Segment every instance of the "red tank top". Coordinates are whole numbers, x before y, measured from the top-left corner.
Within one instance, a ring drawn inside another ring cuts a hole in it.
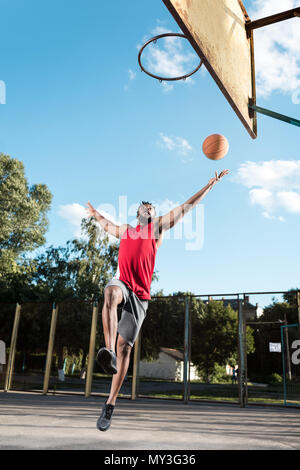
[[[154,226],[152,222],[145,226],[138,225],[136,228],[130,227],[125,231],[121,239],[118,257],[119,279],[123,282],[141,299],[151,300],[150,291],[151,283],[153,274],[157,249],[154,233]]]

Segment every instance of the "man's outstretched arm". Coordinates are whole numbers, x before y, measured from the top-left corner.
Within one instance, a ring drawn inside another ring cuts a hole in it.
[[[97,220],[100,225],[106,232],[115,237],[120,239],[127,228],[128,226],[127,224],[117,225],[107,219],[103,216],[88,202],[87,205],[88,206],[86,209],[88,217],[93,217]]]
[[[230,172],[227,170],[223,170],[219,175],[215,172],[215,177],[211,178],[206,186],[187,200],[186,202],[170,211],[170,212],[158,218],[159,227],[160,231],[165,231],[172,228],[181,219],[201,201],[208,193],[216,183],[220,181],[223,177]]]

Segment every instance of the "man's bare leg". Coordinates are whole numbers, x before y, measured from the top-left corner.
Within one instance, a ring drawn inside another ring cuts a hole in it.
[[[119,334],[117,345],[117,373],[113,376],[111,386],[110,394],[103,406],[101,414],[97,422],[97,428],[101,431],[107,431],[111,425],[112,415],[114,410],[117,397],[122,385],[127,372],[130,360],[130,355],[132,348]]]
[[[132,348],[119,334],[117,345],[117,367],[118,371],[117,374],[113,375],[110,393],[106,403],[114,406],[128,369],[130,361],[130,356]]]
[[[105,289],[104,298],[104,304],[102,310],[102,322],[106,348],[111,350],[115,352],[116,339],[117,333],[118,320],[117,315],[117,306],[121,303],[123,298],[123,294],[121,288],[117,286],[110,286]]]

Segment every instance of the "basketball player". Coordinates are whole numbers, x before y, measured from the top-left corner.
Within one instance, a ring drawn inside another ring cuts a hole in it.
[[[155,210],[151,203],[143,201],[139,207],[137,213],[138,224],[135,228],[127,224],[118,226],[108,220],[96,211],[89,202],[86,210],[89,217],[94,217],[106,232],[121,240],[119,248],[118,261],[118,276],[114,278],[106,285],[104,293],[104,303],[102,311],[102,319],[105,342],[105,347],[101,348],[97,355],[97,361],[105,372],[113,375],[109,397],[105,403],[100,417],[97,422],[98,429],[105,432],[110,426],[113,412],[118,394],[128,369],[132,349],[146,315],[150,293],[150,289],[157,250],[162,243],[164,232],[170,229],[204,198],[213,187],[217,183],[227,174],[229,170],[225,170],[210,179],[207,185],[181,205],[172,210],[164,216],[156,217]],[[122,314],[119,324],[117,318],[117,308],[122,308]],[[116,344],[117,332],[118,339]]]

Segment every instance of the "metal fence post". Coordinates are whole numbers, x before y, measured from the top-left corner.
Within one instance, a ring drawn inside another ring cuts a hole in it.
[[[185,298],[185,323],[184,329],[185,327],[184,334],[184,394],[183,399],[185,404],[187,404],[189,400],[189,388],[190,356],[190,323],[189,304],[190,300],[187,295]]]
[[[284,319],[285,331],[284,329],[285,336],[286,356],[286,372],[289,380],[290,382],[292,378],[291,365],[291,361],[289,347],[289,339],[288,324],[286,312],[284,314]]]
[[[96,337],[98,317],[98,303],[94,301],[93,307],[92,318],[90,338],[89,351],[88,360],[88,364],[86,378],[85,396],[86,398],[90,396],[91,392],[92,382],[92,377],[94,366],[95,349],[96,341]]]
[[[132,401],[136,399],[137,392],[136,394],[137,389],[138,377],[139,362],[140,352],[140,348],[141,332],[140,332],[135,342],[134,348],[133,367],[132,384],[131,397]]]
[[[239,371],[238,375],[239,391],[239,395],[240,407],[245,407],[247,402],[247,382],[246,359],[246,326],[244,317],[243,312],[243,307],[242,300],[238,298],[238,335],[239,357]]]
[[[300,340],[300,292],[299,289],[296,293],[297,308],[298,320],[298,337]]]
[[[50,376],[51,372],[51,367],[53,352],[54,342],[56,327],[58,311],[58,305],[57,307],[55,303],[53,303],[52,312],[51,323],[49,337],[47,355],[43,387],[43,393],[44,395],[48,393]]]
[[[14,367],[15,356],[17,340],[18,332],[20,317],[21,309],[21,305],[17,303],[16,307],[13,327],[10,348],[6,377],[4,389],[5,392],[9,391],[11,386],[11,383]]]
[[[282,325],[280,328],[281,332],[281,344],[282,362],[282,367],[283,385],[284,403],[285,406],[286,404],[286,378],[285,359],[285,349],[284,338],[283,329],[287,327]]]

